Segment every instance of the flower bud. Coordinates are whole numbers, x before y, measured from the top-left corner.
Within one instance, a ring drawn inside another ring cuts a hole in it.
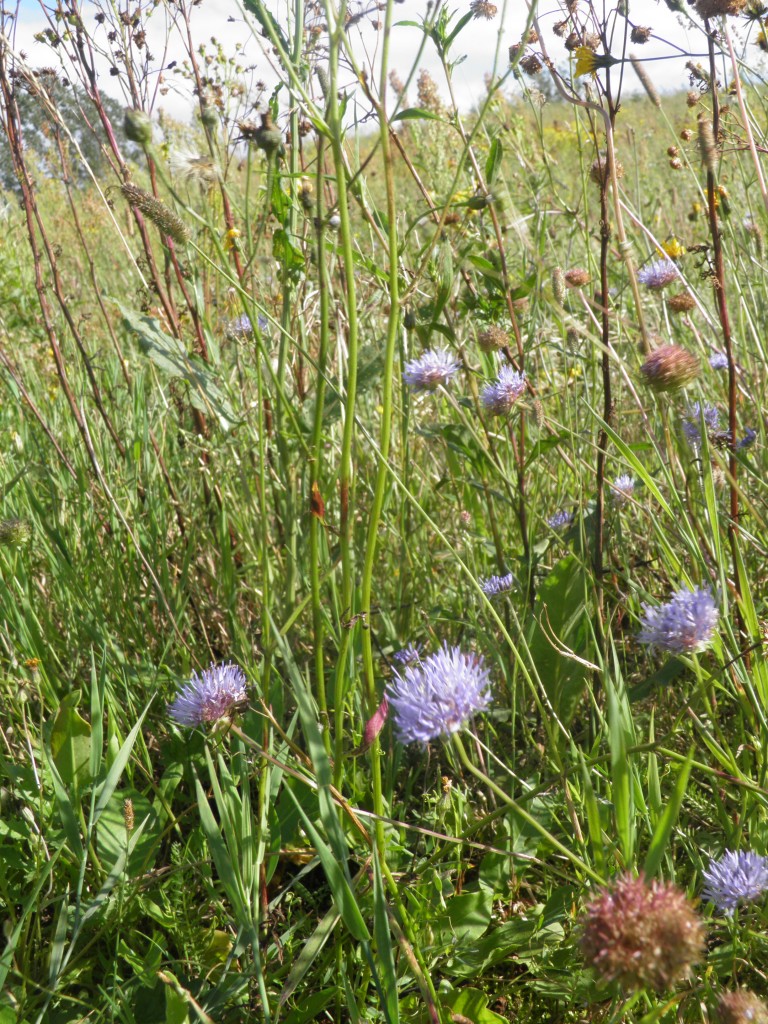
[[[124,122],[123,126],[125,135],[130,141],[146,146],[152,143],[152,123],[150,118],[143,110],[132,108],[126,108],[124,115]]]

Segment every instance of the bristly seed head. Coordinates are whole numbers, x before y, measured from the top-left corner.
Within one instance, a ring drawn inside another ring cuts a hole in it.
[[[674,345],[664,345],[652,352],[641,366],[640,371],[645,384],[655,391],[661,393],[680,389],[695,380],[699,373],[699,361],[697,357],[681,347]]]

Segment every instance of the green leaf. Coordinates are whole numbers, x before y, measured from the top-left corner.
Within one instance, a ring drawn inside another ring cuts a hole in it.
[[[439,931],[448,937],[455,937],[461,942],[467,942],[479,939],[489,926],[491,919],[493,895],[488,889],[482,889],[476,892],[470,892],[455,896],[447,901],[446,911],[438,916],[434,925],[435,931]]]
[[[490,189],[501,165],[503,157],[503,145],[499,136],[492,141],[486,163],[485,169],[486,185]]]
[[[50,735],[50,748],[52,757],[64,786],[77,796],[90,779],[91,739],[91,726],[78,714],[77,709],[81,695],[81,691],[74,691],[62,699]]]
[[[458,1015],[463,1018],[470,1020],[475,1024],[507,1024],[507,1018],[501,1016],[488,1008],[488,996],[480,990],[472,988],[462,988],[450,992],[446,995],[441,997],[441,1003],[451,1011],[451,1016]]]
[[[672,796],[660,820],[652,838],[644,863],[643,872],[646,878],[650,879],[654,877],[667,848],[672,830],[678,818],[687,787],[693,761],[694,748],[691,748],[685,762],[679,772]]]
[[[127,873],[129,877],[135,877],[152,869],[157,854],[162,833],[162,826],[156,811],[147,797],[135,790],[123,789],[113,794],[112,798],[101,814],[97,828],[97,848],[100,862],[104,868],[111,868],[125,851],[131,838],[126,831],[124,813],[124,801],[130,797],[133,805],[134,819],[137,822],[146,822],[140,841],[136,843],[127,864]]]
[[[211,414],[217,418],[222,429],[227,431],[235,424],[236,416],[231,404],[223,394],[211,369],[195,357],[188,354],[183,342],[163,332],[158,319],[137,313],[117,302],[126,329],[135,336],[141,350],[159,370],[170,378],[181,379],[187,382],[189,399],[193,406],[205,414]]]
[[[443,121],[445,119],[440,115],[423,108],[406,108],[395,115],[391,120],[396,121],[424,119],[429,120]]]
[[[274,232],[272,240],[272,253],[276,262],[280,263],[283,268],[289,272],[298,272],[304,268],[305,262],[303,254],[292,242],[289,234],[282,227]]]

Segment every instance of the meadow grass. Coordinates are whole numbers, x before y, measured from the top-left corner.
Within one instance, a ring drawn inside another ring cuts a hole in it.
[[[268,88],[239,54],[196,38],[194,2],[124,10],[102,3],[47,10],[51,69],[34,68],[11,44],[12,15],[0,13],[0,111],[9,161],[0,251],[2,727],[0,781],[1,1022],[371,1022],[766,1021],[767,762],[765,371],[766,96],[758,61],[767,12],[738,0],[665,1],[699,32],[703,52],[675,95],[624,95],[630,50],[641,59],[647,4],[531,3],[524,39],[507,39],[494,5],[428,6],[409,25],[422,47],[413,68],[398,67],[388,32],[408,16],[391,0],[376,8],[245,0],[244,26],[265,47],[280,83]],[[189,126],[154,116],[156,76],[145,31],[160,11],[189,51],[179,74],[194,85],[198,108]],[[458,110],[451,81],[466,32],[492,37],[486,97],[472,114]],[[93,66],[107,54],[127,108],[122,124]],[[358,25],[379,20],[379,61],[369,65]],[[570,62],[552,62],[557,37],[569,40]],[[72,115],[74,96],[94,133]],[[428,53],[443,75],[423,70]]]

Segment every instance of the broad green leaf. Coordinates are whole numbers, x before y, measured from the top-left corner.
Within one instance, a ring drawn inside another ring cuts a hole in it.
[[[486,185],[490,189],[501,165],[503,158],[503,145],[500,137],[496,136],[492,141],[486,162],[485,171]]]
[[[470,1020],[475,1024],[507,1024],[507,1018],[501,1016],[488,1008],[488,995],[480,990],[472,988],[461,988],[441,997],[441,1003],[450,1010],[454,1020],[457,1015],[464,1019]]]
[[[129,877],[136,877],[152,868],[158,851],[162,828],[156,811],[147,797],[135,790],[125,789],[115,792],[99,818],[96,834],[99,859],[103,867],[108,868],[112,867],[127,848],[131,838],[125,827],[124,803],[129,797],[133,803],[134,822],[147,821],[140,841],[135,844],[126,869]]]
[[[493,895],[487,888],[474,892],[464,893],[453,897],[447,901],[446,911],[437,917],[434,926],[436,932],[442,932],[446,938],[455,936],[460,942],[472,941],[480,938],[487,929],[490,923],[492,910]]]
[[[644,862],[643,871],[646,878],[650,879],[654,877],[668,846],[670,836],[677,821],[686,791],[693,761],[694,748],[692,747],[680,771],[671,797],[654,833]]]
[[[80,691],[73,691],[61,700],[50,735],[50,748],[52,757],[64,785],[77,796],[90,779],[91,741],[91,725],[81,717],[77,711],[81,695]]]
[[[421,119],[443,121],[444,119],[442,116],[424,108],[407,108],[397,113],[391,120],[393,121],[414,120]]]

